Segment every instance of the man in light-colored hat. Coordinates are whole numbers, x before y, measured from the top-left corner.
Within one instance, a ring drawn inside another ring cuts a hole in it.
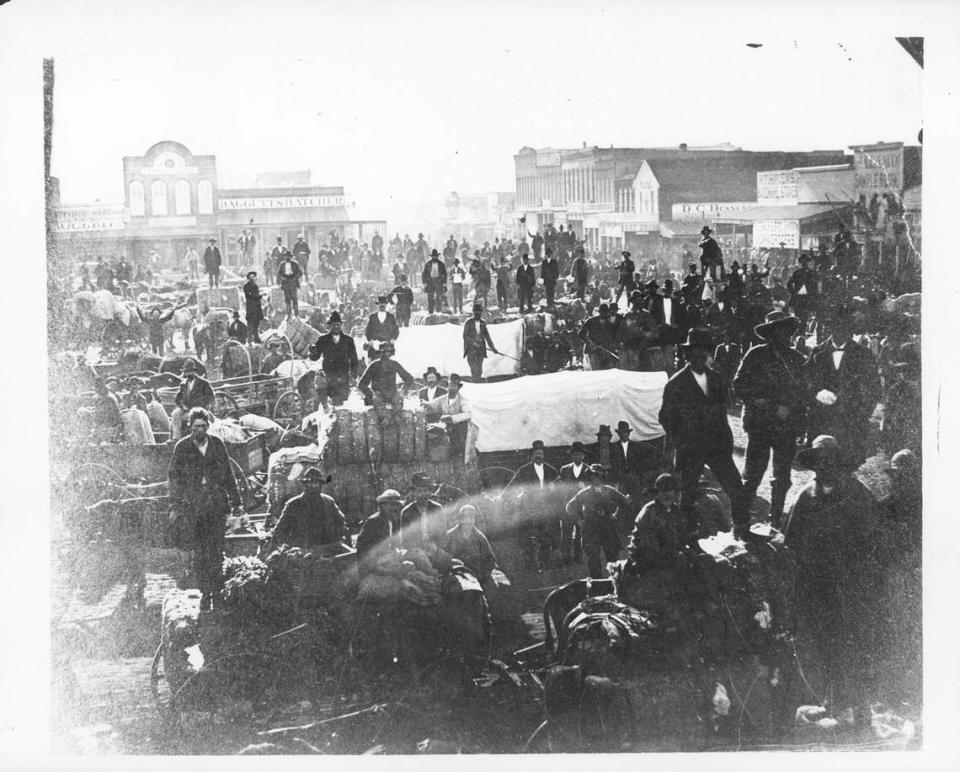
[[[699,530],[695,505],[697,488],[704,466],[708,466],[730,499],[735,536],[742,539],[748,537],[749,519],[748,502],[744,499],[742,479],[733,461],[733,436],[727,419],[728,385],[721,375],[706,364],[713,344],[709,330],[691,329],[683,346],[686,365],[669,379],[664,389],[659,421],[676,450],[675,469],[680,479],[680,508],[685,518],[688,534]]]
[[[806,392],[802,371],[806,359],[792,345],[792,337],[801,325],[800,320],[781,311],[773,311],[767,315],[764,323],[755,327],[755,332],[764,342],[751,348],[744,357],[733,380],[733,391],[743,403],[742,422],[748,438],[744,471],[744,496],[751,502],[767,470],[772,450],[773,462],[770,516],[773,526],[779,526],[787,493],[791,483],[791,469],[797,438],[804,432],[806,412]]]
[[[400,517],[404,502],[400,493],[393,489],[385,489],[376,499],[378,511],[365,519],[358,535],[356,545],[361,573],[366,573],[376,564],[376,560],[386,552],[399,546],[400,540]]]

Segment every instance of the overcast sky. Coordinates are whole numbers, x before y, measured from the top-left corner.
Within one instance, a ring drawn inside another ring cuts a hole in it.
[[[749,34],[746,28],[704,21],[700,5],[647,6],[489,2],[458,10],[454,3],[274,2],[270,4],[170,2],[137,7],[87,0],[83,3],[29,4],[40,12],[46,33],[31,48],[56,60],[54,174],[60,178],[64,203],[122,202],[122,155],[139,155],[159,139],[179,140],[197,154],[214,154],[224,183],[269,170],[311,169],[315,183],[346,186],[348,199],[367,205],[393,201],[439,200],[449,191],[473,192],[514,189],[513,155],[522,146],[645,146],[729,142],[747,149],[824,150],[878,140],[915,142],[921,123],[921,70],[889,35],[839,39],[796,31],[797,39]]]

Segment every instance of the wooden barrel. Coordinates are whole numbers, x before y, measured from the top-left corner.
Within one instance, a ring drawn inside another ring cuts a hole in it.
[[[425,414],[421,409],[414,412],[414,454],[413,458],[418,461],[423,461],[426,457],[427,450],[426,431],[426,419]]]
[[[351,439],[352,449],[351,462],[355,464],[363,463],[368,460],[366,441],[366,421],[363,413],[356,413],[352,415],[351,432]]]
[[[399,454],[399,450],[400,434],[402,422],[402,411],[394,411],[390,417],[382,426],[383,458],[387,463],[396,463],[400,461]]]
[[[349,464],[352,460],[352,431],[351,427],[352,419],[352,414],[348,409],[336,409],[336,425],[333,430],[333,440],[336,447],[335,455],[339,464]]]
[[[372,408],[368,408],[362,415],[364,429],[366,437],[366,443],[365,454],[362,459],[356,459],[357,463],[369,462],[371,450],[374,454],[374,462],[380,460],[383,456],[383,450],[384,440],[382,431],[377,414]]]
[[[398,461],[402,463],[409,463],[415,459],[415,446],[416,416],[413,410],[402,410],[399,432],[398,447]]]

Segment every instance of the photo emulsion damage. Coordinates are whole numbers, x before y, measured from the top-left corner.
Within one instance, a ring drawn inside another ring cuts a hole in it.
[[[923,39],[878,36],[848,43],[704,37],[697,57],[668,40],[570,58],[550,77],[515,45],[545,19],[521,2],[515,16],[481,32],[443,11],[429,46],[411,16],[372,28],[358,11],[344,12],[341,29],[281,6],[260,28],[225,16],[163,38],[180,61],[162,71],[123,48],[112,65],[70,50],[35,63],[45,108],[50,443],[52,749],[65,754],[487,754],[750,750],[906,750],[922,748],[921,577],[921,228]],[[613,20],[562,17],[553,44],[570,51]],[[720,89],[705,95],[695,72],[708,59]],[[200,55],[206,31],[218,27],[218,62]],[[121,15],[112,33],[143,38],[145,28]],[[289,45],[294,29],[330,45]],[[871,111],[844,97],[851,88],[866,90]],[[783,116],[783,125],[754,120],[764,110]]]

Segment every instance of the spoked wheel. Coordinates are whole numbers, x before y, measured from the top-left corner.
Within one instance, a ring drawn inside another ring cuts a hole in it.
[[[215,398],[213,409],[214,415],[219,418],[231,417],[238,418],[240,414],[240,410],[239,405],[235,398],[228,393],[223,391],[216,391],[214,394]]]
[[[235,480],[240,497],[242,506],[244,510],[254,509],[260,502],[238,462],[231,458],[230,461],[231,471]]]
[[[291,424],[299,422],[303,414],[303,401],[297,391],[290,390],[284,393],[280,396],[275,405],[273,413],[273,419],[288,428]]]

